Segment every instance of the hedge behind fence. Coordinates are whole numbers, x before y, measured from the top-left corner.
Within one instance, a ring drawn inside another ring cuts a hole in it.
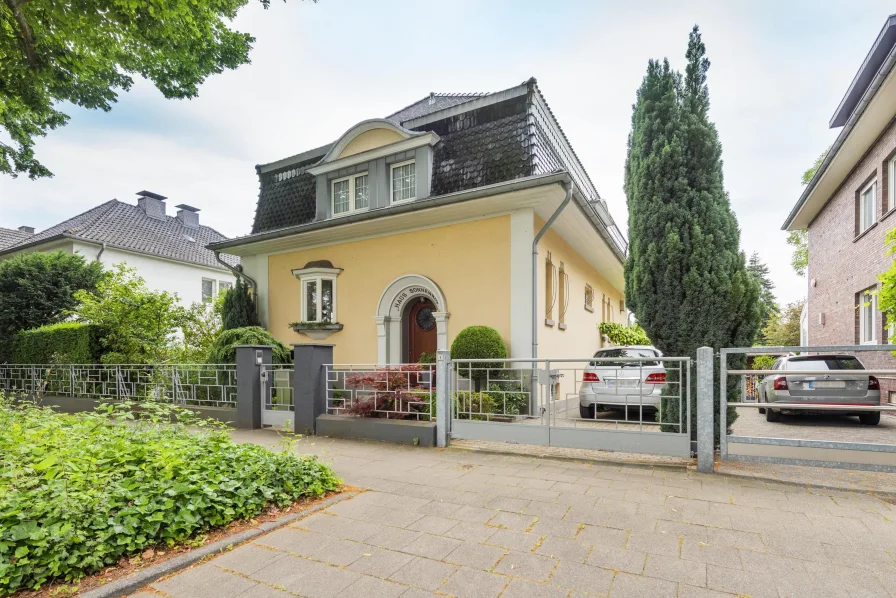
[[[74,322],[63,322],[17,333],[11,351],[11,362],[28,364],[67,363],[89,364],[100,363],[101,353],[100,341],[101,333],[97,326]]]

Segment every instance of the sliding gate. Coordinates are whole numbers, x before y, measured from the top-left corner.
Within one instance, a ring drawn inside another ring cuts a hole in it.
[[[652,357],[648,358],[514,359],[498,362],[483,360],[454,360],[448,365],[451,409],[450,432],[452,438],[688,457],[691,453],[690,428],[690,390],[691,360],[683,357]]]

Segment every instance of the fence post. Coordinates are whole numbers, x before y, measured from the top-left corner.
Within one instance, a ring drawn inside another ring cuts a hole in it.
[[[436,435],[437,447],[442,448],[447,447],[449,443],[449,434],[451,421],[450,384],[450,373],[449,369],[450,351],[446,350],[439,350],[436,354]]]
[[[257,429],[262,427],[261,412],[262,403],[261,388],[261,374],[263,366],[271,363],[272,347],[264,345],[240,345],[236,348],[237,381],[236,427],[240,429]]]
[[[697,441],[698,471],[704,473],[712,473],[714,469],[714,411],[713,398],[714,390],[713,349],[709,347],[700,347],[697,351]]]
[[[316,418],[327,411],[327,380],[324,365],[333,363],[333,344],[312,344],[293,344],[294,362],[295,366],[293,375],[294,433],[316,434]]]

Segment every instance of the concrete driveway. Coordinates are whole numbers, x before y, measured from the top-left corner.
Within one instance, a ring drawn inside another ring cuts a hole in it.
[[[372,489],[165,580],[156,582],[140,598],[163,595],[175,598],[231,597],[254,598],[302,596],[317,598],[364,596],[557,597],[578,596],[707,598],[717,596],[896,597],[896,506],[858,493],[822,491],[715,475],[699,475],[680,467],[641,467],[568,462],[535,458],[313,438],[303,440],[297,450],[315,453],[332,462],[347,483]],[[240,432],[238,439],[272,445],[279,441],[271,432]]]

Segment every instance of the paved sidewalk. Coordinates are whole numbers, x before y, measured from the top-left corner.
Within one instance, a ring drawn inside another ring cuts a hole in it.
[[[295,450],[322,455],[349,484],[372,489],[165,580],[134,596],[183,598],[370,597],[451,595],[463,597],[578,596],[707,598],[717,596],[896,597],[896,535],[896,507],[864,494],[806,489],[748,479],[700,475],[678,467],[648,467],[570,462],[456,450],[441,450],[318,438],[304,439]],[[267,431],[235,433],[238,440],[277,445],[277,435]]]

